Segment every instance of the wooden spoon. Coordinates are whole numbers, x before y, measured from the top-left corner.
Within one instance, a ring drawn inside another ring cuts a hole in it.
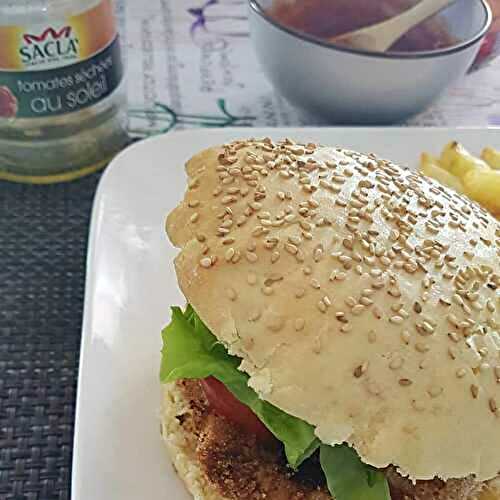
[[[399,15],[377,24],[348,33],[331,38],[328,41],[335,44],[345,45],[353,48],[381,52],[385,52],[399,39],[411,29],[450,5],[458,0],[422,0],[418,4]]]

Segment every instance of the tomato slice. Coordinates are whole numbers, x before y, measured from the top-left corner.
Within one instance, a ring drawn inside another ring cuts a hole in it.
[[[209,377],[200,381],[205,394],[210,405],[215,412],[241,427],[249,433],[255,434],[259,440],[266,441],[274,439],[272,434],[249,408],[238,400],[235,397],[222,383],[213,377]]]

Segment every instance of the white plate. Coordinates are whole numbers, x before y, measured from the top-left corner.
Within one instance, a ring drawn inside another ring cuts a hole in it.
[[[376,153],[392,160],[414,166],[422,150],[438,152],[446,142],[457,138],[477,154],[485,144],[500,147],[500,131],[492,129],[345,129],[234,129],[200,130],[175,133],[150,139],[132,146],[117,157],[108,168],[100,183],[94,204],[88,254],[86,291],[74,447],[72,494],[73,500],[134,500],[143,499],[186,500],[190,498],[177,478],[160,441],[158,415],[160,392],[158,376],[161,344],[160,331],[169,319],[169,305],[183,304],[171,263],[175,253],[164,235],[164,217],[180,201],[185,189],[184,162],[201,149],[237,138],[253,136],[289,137]]]

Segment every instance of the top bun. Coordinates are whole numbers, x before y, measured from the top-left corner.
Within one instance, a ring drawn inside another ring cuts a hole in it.
[[[363,461],[380,469],[393,463],[402,474],[414,480],[459,478],[474,475],[479,482],[495,477],[500,472],[500,224],[478,205],[427,178],[389,162],[348,150],[267,140],[240,141],[200,153],[187,164],[189,182],[184,201],[168,216],[167,229],[172,242],[182,249],[175,262],[181,290],[205,323],[233,354],[242,357],[241,369],[250,375],[249,383],[262,398],[315,426],[318,438],[328,444],[347,442],[357,450]]]

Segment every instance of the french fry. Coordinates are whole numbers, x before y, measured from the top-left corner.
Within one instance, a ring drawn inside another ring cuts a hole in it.
[[[500,151],[490,147],[486,147],[482,152],[481,156],[482,160],[486,162],[491,168],[496,170],[500,170]]]
[[[420,170],[421,173],[436,180],[442,184],[460,193],[464,192],[462,181],[440,166],[437,159],[428,153],[424,153],[421,155]]]
[[[423,152],[420,157],[421,165],[431,163],[429,164],[433,164],[442,168],[440,164],[440,159],[437,157],[429,153],[425,152]]]
[[[454,175],[463,180],[468,173],[474,170],[491,170],[487,163],[480,159],[473,156],[458,142],[455,141],[448,144],[444,149],[441,155],[440,160],[441,166]]]
[[[486,170],[472,170],[464,177],[464,186],[466,194],[489,210],[495,215],[500,215],[500,171]]]

